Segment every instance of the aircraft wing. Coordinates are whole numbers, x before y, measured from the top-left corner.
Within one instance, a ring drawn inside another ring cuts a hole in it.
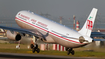
[[[31,31],[31,30],[19,28],[8,27],[4,26],[0,26],[0,28],[12,31],[16,31],[22,33],[33,35],[37,37],[39,36]]]

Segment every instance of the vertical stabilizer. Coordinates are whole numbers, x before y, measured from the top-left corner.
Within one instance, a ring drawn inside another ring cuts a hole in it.
[[[93,8],[85,23],[81,30],[78,32],[83,35],[88,36],[90,37],[93,27],[95,20],[98,9],[94,8]]]

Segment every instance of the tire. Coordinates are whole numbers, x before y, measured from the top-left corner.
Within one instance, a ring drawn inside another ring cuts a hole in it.
[[[40,51],[39,47],[38,49],[37,47],[37,53],[41,52]]]
[[[35,48],[34,49],[33,47],[32,52],[35,53]]]
[[[71,54],[70,53],[70,51],[67,51],[67,55]]]
[[[75,53],[74,49],[73,51],[72,49],[71,54],[74,55]]]
[[[34,45],[32,44],[31,43],[30,48],[33,49]]]

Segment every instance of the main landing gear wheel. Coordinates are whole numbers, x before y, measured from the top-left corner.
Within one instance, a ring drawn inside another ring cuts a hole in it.
[[[40,51],[40,49],[39,49],[37,44],[35,44],[35,47],[32,43],[31,46],[31,48],[33,53],[35,53],[35,50],[38,54]]]
[[[73,56],[75,53],[75,51],[71,48],[66,48],[67,52],[67,56],[68,55],[71,53]]]
[[[39,47],[38,49],[37,47],[36,52],[39,53],[40,51]]]

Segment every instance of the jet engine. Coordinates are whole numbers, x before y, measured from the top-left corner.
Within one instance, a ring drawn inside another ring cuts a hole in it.
[[[30,44],[31,42],[32,37],[29,36],[25,36],[16,32],[7,30],[7,31],[6,35],[7,33],[7,38],[11,39],[9,40],[19,41],[24,44]]]
[[[7,34],[6,32],[7,36],[8,39],[9,37],[9,39],[18,41],[21,40],[21,35],[16,33],[17,32],[7,30]]]

